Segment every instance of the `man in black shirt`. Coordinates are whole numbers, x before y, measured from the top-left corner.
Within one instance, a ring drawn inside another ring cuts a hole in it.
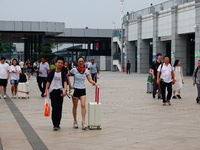
[[[157,70],[160,64],[162,64],[161,60],[162,58],[162,54],[160,53],[159,52],[156,56],[156,60],[152,62],[152,64],[150,70],[149,71],[151,75],[152,73],[153,81],[153,97],[154,99],[157,91],[158,89],[158,99],[161,99],[161,92],[160,87],[157,83],[156,80],[157,82]]]
[[[130,74],[130,71],[131,65],[129,61],[128,59],[126,67],[127,74]]]

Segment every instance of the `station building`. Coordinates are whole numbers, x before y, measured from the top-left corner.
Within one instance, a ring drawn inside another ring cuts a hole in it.
[[[101,70],[105,70],[110,71],[111,69],[111,41],[113,29],[100,29],[80,28],[81,29],[75,28],[65,28],[65,23],[61,22],[49,22],[27,21],[0,21],[0,43],[10,43],[10,49],[4,53],[0,52],[0,56],[5,56],[6,58],[11,60],[13,58],[21,59],[25,61],[29,58],[37,57],[39,60],[40,56],[41,50],[43,46],[46,42],[52,43],[56,46],[56,50],[55,54],[60,55],[64,57],[66,61],[76,61],[76,57],[83,56],[87,59],[85,60],[94,58],[99,65]],[[71,44],[70,48],[63,48],[62,52],[58,52],[59,46],[62,45],[66,45]],[[20,50],[21,49],[20,53],[12,49],[12,45],[20,45]],[[86,45],[85,47],[81,47],[76,45]]]
[[[112,71],[119,70],[121,71],[121,67],[126,65],[126,62],[129,60],[132,66],[131,69],[132,72],[147,73],[153,60],[156,58],[156,54],[161,52],[164,57],[166,55],[170,57],[172,65],[176,59],[180,59],[184,75],[191,75],[197,63],[200,58],[200,0],[169,0],[169,1],[156,5],[150,7],[139,11],[127,13],[124,17],[122,27],[123,30],[117,30],[113,33],[112,44]]]

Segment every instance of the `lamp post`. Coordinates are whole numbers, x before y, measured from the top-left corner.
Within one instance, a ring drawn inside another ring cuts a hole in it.
[[[124,57],[123,50],[124,44],[123,46],[124,41],[123,37],[124,38],[123,34],[124,36],[123,29],[123,24],[124,10],[124,0],[120,0],[121,15],[121,19],[120,17],[121,21],[120,19],[121,31],[121,68],[124,64]]]

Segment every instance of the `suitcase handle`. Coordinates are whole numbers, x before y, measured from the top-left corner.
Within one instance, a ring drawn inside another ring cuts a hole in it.
[[[95,93],[95,101],[98,105],[100,102],[99,95],[101,94],[99,94],[100,92],[99,88],[100,90],[99,85],[97,88],[96,86]]]

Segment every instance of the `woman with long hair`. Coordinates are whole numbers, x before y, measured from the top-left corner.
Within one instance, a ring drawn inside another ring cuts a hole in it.
[[[73,68],[68,74],[68,78],[70,76],[74,76],[74,80],[73,85],[74,93],[72,99],[73,105],[72,114],[73,112],[74,121],[73,128],[77,129],[78,127],[77,116],[77,112],[78,100],[80,100],[81,105],[82,123],[82,129],[85,130],[86,130],[87,126],[85,122],[86,112],[86,92],[85,81],[86,77],[87,79],[90,83],[94,85],[99,86],[98,84],[97,84],[91,79],[89,70],[85,68],[84,61],[85,63],[85,59],[83,57],[79,57],[77,60],[77,67]],[[70,90],[72,87],[70,81],[69,82]]]
[[[180,60],[175,60],[174,65],[174,69],[175,79],[176,81],[172,88],[173,90],[173,97],[171,98],[176,99],[178,98],[181,99],[180,92],[183,86],[184,82],[183,77],[183,73],[182,69],[180,65],[181,64]],[[177,91],[177,96],[176,94]]]
[[[10,67],[10,79],[11,89],[12,97],[15,98],[16,98],[17,90],[19,79],[19,74],[22,72],[17,60],[15,59],[12,60],[12,65]]]

